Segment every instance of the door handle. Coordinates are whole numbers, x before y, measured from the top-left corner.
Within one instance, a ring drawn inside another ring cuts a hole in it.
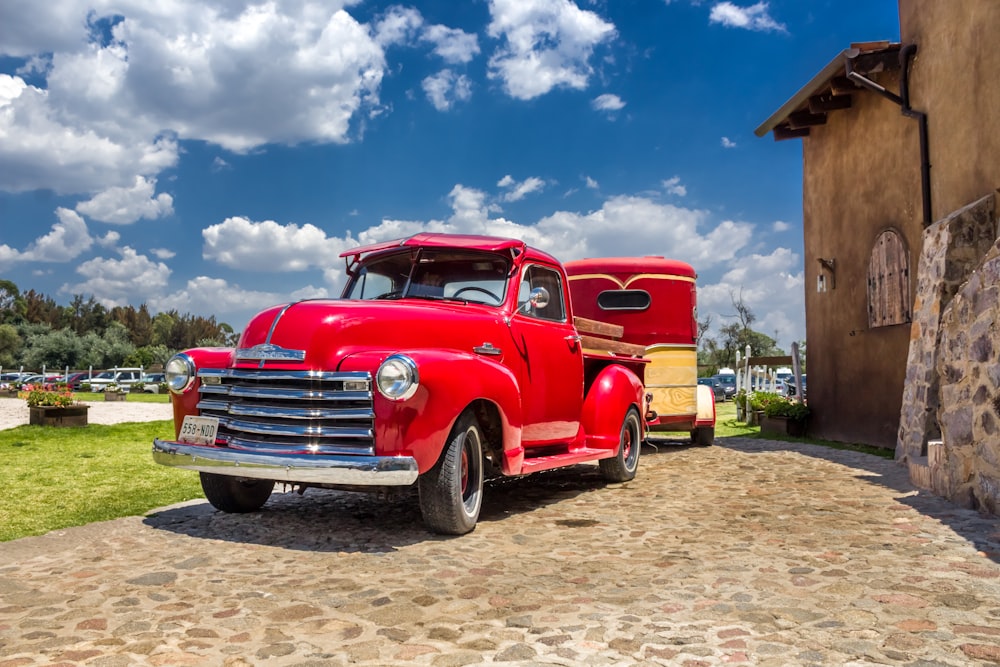
[[[577,334],[565,336],[564,340],[568,343],[570,349],[575,349],[581,342],[581,336]]]

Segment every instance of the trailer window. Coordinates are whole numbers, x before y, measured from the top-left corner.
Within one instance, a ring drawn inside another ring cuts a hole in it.
[[[609,290],[600,293],[597,298],[598,306],[603,310],[644,310],[648,309],[651,303],[651,298],[648,292],[641,290]]]

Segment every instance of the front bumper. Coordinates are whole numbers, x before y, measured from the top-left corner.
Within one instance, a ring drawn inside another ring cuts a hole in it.
[[[344,456],[301,454],[258,454],[221,447],[185,444],[174,441],[155,439],[153,443],[153,458],[155,462],[167,466],[229,476],[272,480],[293,483],[369,486],[405,486],[414,483],[418,476],[417,462],[411,457]]]

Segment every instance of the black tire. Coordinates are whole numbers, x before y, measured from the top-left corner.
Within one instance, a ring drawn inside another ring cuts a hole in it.
[[[714,443],[714,427],[699,427],[691,430],[691,439],[693,444],[697,446],[712,446]]]
[[[641,446],[641,425],[638,411],[632,406],[624,418],[620,433],[620,444],[616,456],[599,460],[600,471],[605,479],[610,482],[624,482],[632,480],[636,474]]]
[[[275,481],[235,477],[201,472],[200,477],[202,489],[209,502],[218,510],[229,513],[243,513],[254,512],[263,506],[273,491]]]
[[[419,503],[424,522],[428,529],[439,534],[460,535],[473,531],[478,520],[482,504],[484,465],[482,446],[483,438],[479,424],[471,413],[465,412],[457,421],[435,466],[418,478]]]

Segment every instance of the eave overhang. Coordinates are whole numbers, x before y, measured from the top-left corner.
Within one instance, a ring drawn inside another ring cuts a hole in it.
[[[829,113],[838,110],[851,108],[854,93],[863,90],[846,76],[853,71],[866,76],[880,72],[899,68],[900,43],[882,42],[855,43],[836,56],[806,84],[754,131],[760,138],[773,131],[775,140],[779,140],[808,136],[812,126],[825,124]]]

